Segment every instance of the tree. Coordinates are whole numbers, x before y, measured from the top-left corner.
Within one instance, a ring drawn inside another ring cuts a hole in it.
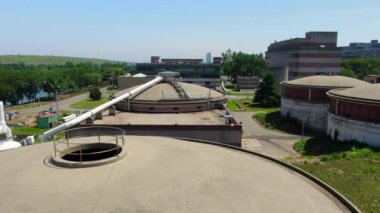
[[[344,68],[343,68],[341,72],[341,75],[348,77],[354,78],[358,78],[357,77],[354,71],[350,69]]]
[[[91,89],[89,94],[89,98],[93,100],[100,100],[102,95],[101,90],[100,92],[99,88],[96,87]]]
[[[101,81],[101,74],[99,73],[95,73],[96,72],[92,73],[85,73],[83,76],[83,80],[85,85],[99,85]]]
[[[358,78],[362,79],[363,77],[371,74],[375,75],[379,75],[380,73],[380,58],[352,58],[348,59],[345,59],[342,63],[342,67],[347,70],[352,70]]]
[[[261,77],[262,73],[266,68],[265,60],[262,54],[251,54],[240,52],[233,52],[229,49],[224,53],[222,53],[222,66],[224,74],[229,76],[235,83],[237,76],[256,76]]]
[[[263,106],[269,107],[274,106],[278,106],[280,102],[280,97],[278,94],[278,88],[277,86],[278,84],[275,77],[273,73],[267,72],[265,73],[263,78],[259,85],[258,89],[256,92],[255,96],[254,101],[261,104]]]

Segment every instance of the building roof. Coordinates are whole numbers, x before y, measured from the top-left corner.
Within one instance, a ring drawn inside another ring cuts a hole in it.
[[[372,103],[380,104],[380,84],[366,84],[368,85],[364,85],[353,88],[346,89],[342,90],[343,89],[338,89],[330,90],[327,94],[331,97],[361,102]]]
[[[321,188],[309,180],[289,169],[271,161],[241,151],[207,144],[190,142],[170,138],[156,137],[126,136],[128,154],[120,160],[106,165],[93,167],[72,169],[55,167],[48,162],[47,158],[53,151],[53,145],[49,143],[28,146],[13,150],[9,150],[1,153],[0,158],[2,165],[0,176],[0,187],[3,195],[0,207],[0,212],[55,212],[59,211],[80,212],[192,212],[200,210],[204,212],[335,212],[348,211],[334,198]]]
[[[294,80],[288,81],[283,81],[282,80],[281,85],[298,87],[319,88],[349,88],[368,84],[370,83],[364,81],[348,77],[342,76],[336,76],[338,75],[332,76],[317,75],[315,76],[311,76],[300,78]]]
[[[132,76],[133,77],[146,77],[148,76],[142,73],[138,73]]]
[[[144,91],[132,99],[138,101],[156,101],[169,100],[171,101],[176,100],[181,101],[182,99],[180,95],[176,89],[169,83],[160,83],[153,86]],[[185,83],[178,83],[184,90],[189,97],[190,100],[207,99],[211,96],[211,99],[218,99],[225,98],[224,94],[221,93],[215,90],[200,86],[195,84]],[[121,91],[115,94],[116,98],[127,91]]]

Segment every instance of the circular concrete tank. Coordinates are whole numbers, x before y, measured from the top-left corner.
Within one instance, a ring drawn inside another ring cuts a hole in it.
[[[103,166],[76,169],[56,168],[48,162],[46,158],[52,147],[51,143],[38,144],[20,149],[3,152],[0,156],[0,160],[3,164],[0,175],[0,187],[4,195],[1,201],[7,205],[0,205],[0,212],[19,212],[23,211],[34,212],[53,212],[59,210],[74,212],[348,212],[348,209],[333,196],[318,185],[296,172],[275,162],[237,149],[162,137],[125,136],[128,143],[128,155],[122,159]]]
[[[134,97],[130,100],[121,101],[116,105],[119,110],[126,111],[142,112],[165,113],[193,112],[219,108],[225,103],[227,99],[224,94],[212,89],[193,84],[173,81],[175,82],[166,82],[160,83],[149,88]],[[115,98],[128,91],[126,89],[125,91],[121,91],[114,95]]]
[[[326,132],[327,116],[330,103],[330,99],[326,94],[329,90],[339,88],[341,89],[350,88],[362,85],[368,85],[367,82],[356,79],[343,76],[311,76],[288,81],[281,82],[282,87],[281,108],[281,114],[284,116],[288,116],[296,119],[300,122],[304,122],[306,126],[320,132]]]
[[[341,141],[348,141],[355,140],[376,147],[380,147],[380,143],[379,139],[380,135],[380,84],[370,84],[343,90],[336,89],[334,90],[330,90],[327,94],[331,99],[327,128],[327,134]]]

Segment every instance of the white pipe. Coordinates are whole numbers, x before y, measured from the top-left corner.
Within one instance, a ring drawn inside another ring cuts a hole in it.
[[[154,79],[128,92],[97,107],[69,121],[51,129],[45,132],[41,135],[41,141],[44,142],[49,140],[54,135],[60,132],[76,125],[80,123],[88,118],[95,116],[98,113],[103,111],[121,101],[127,98],[132,98],[141,92],[155,85],[163,80],[163,77],[159,76]]]

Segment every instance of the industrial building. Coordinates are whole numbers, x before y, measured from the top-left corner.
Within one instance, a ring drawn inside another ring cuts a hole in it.
[[[223,94],[215,90],[204,87],[194,84],[185,83],[180,80],[179,72],[163,72],[160,74],[172,75],[172,79],[157,84],[151,87],[137,95],[134,98],[122,101],[116,104],[117,108],[124,111],[162,113],[166,113],[191,112],[209,110],[217,108],[221,110],[222,105],[226,103],[227,99]],[[123,90],[113,95],[117,97],[127,92]]]
[[[343,76],[311,76],[289,81],[285,81],[281,82],[282,87],[281,108],[281,114],[284,116],[288,116],[296,119],[301,122],[304,122],[305,126],[320,132],[326,132],[328,111],[330,106],[330,99],[326,94],[329,90],[338,88],[342,89],[355,87],[369,84],[367,82]]]
[[[292,80],[297,78],[315,75],[336,75],[340,73],[341,65],[341,49],[337,45],[337,32],[307,32],[305,38],[295,38],[270,44],[265,56],[267,65],[276,75],[280,81],[287,80]]]
[[[358,42],[350,43],[349,46],[342,47],[342,58],[380,58],[380,43],[376,40],[372,40],[371,42],[367,43],[362,43]]]
[[[54,112],[55,113],[46,112],[42,114],[40,114],[37,118],[37,124],[38,128],[47,129],[52,127],[59,123],[60,120],[58,114]]]
[[[349,141],[354,140],[376,147],[380,147],[380,84],[367,84],[348,89],[342,90],[335,89],[328,92],[327,94],[331,100],[330,109],[328,114],[327,133],[333,138],[343,141]]]
[[[225,106],[226,98],[223,94],[212,89],[192,84],[184,83],[180,81],[180,77],[178,72],[161,72],[160,74],[147,83],[126,89],[114,95],[110,101],[66,123],[62,126],[59,126],[44,133],[43,138],[50,138],[53,134],[65,129],[79,125],[88,127],[95,126],[107,126],[120,128],[132,135],[143,135],[164,136],[180,138],[186,138],[211,141],[228,144],[241,147],[242,125],[237,123]]]
[[[116,108],[120,112],[110,116],[106,113],[101,118],[94,121],[92,125],[113,126],[125,129],[128,134],[139,135],[155,135],[182,138],[189,138],[212,141],[229,144],[241,147],[241,135],[242,127],[233,118],[224,105],[227,100],[224,94],[212,89],[189,83],[180,82],[179,73],[175,72],[163,72],[159,75],[164,76],[164,80],[140,92],[131,98],[125,99],[115,104]],[[117,98],[129,92],[132,88],[115,93],[113,98]]]
[[[239,76],[236,78],[236,82],[235,86],[236,88],[237,89],[241,91],[246,91],[246,90],[250,91],[254,90],[258,88],[260,82],[260,78],[255,76]]]
[[[214,57],[212,64],[203,63],[203,59],[161,59],[160,56],[151,56],[151,63],[136,63],[136,71],[150,76],[156,76],[160,72],[166,71],[170,71],[179,72],[181,76],[183,82],[191,83],[212,88],[218,87],[220,86],[221,64],[221,57]]]

